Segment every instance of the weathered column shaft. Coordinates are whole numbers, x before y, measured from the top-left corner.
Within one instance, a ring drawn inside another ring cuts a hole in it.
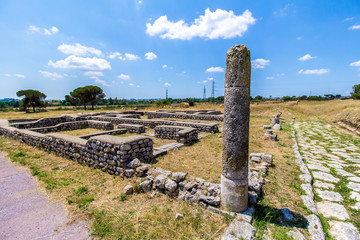
[[[222,175],[221,178],[221,188],[222,206],[232,211],[237,212],[245,211],[248,207],[248,160],[249,138],[250,93],[251,65],[250,56],[250,52],[245,45],[235,45],[227,52],[226,63],[227,64],[225,78],[224,112],[223,133]]]

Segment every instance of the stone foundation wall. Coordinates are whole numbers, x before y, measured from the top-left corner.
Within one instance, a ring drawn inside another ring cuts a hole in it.
[[[63,115],[59,117],[43,118],[39,119],[35,121],[31,121],[19,122],[16,120],[9,120],[13,122],[15,123],[10,124],[10,126],[15,127],[21,129],[38,128],[52,126],[62,123],[73,121],[81,121],[86,120],[84,117],[72,115]]]
[[[198,130],[194,128],[185,127],[181,127],[164,125],[160,125],[156,127],[155,128],[155,137],[160,138],[177,140],[177,142],[184,143],[184,144],[196,141],[198,140]]]
[[[25,129],[19,129],[7,126],[3,122],[0,127],[0,134],[23,142],[26,144],[43,149],[47,151],[53,152],[59,156],[68,158],[94,168],[99,168],[112,174],[118,175],[123,174],[125,170],[132,167],[127,166],[135,157],[141,161],[146,161],[153,157],[153,142],[151,138],[141,136],[119,137],[106,135],[92,137],[88,140],[77,137],[56,133],[46,135]]]
[[[146,129],[145,130],[145,126],[141,125],[129,124],[120,124],[119,123],[118,128],[123,128],[127,130],[131,133],[136,133],[141,134],[139,133],[144,133]]]
[[[153,120],[141,119],[119,118],[105,118],[96,116],[90,118],[94,120],[105,121],[113,122],[111,123],[116,124],[129,124],[142,125],[147,126],[151,128],[154,128],[159,125],[167,125],[176,126],[189,127],[196,128],[198,131],[214,133],[220,132],[218,128],[219,124],[217,123],[201,123],[185,122],[181,122],[166,120]]]
[[[113,130],[114,126],[109,122],[91,120],[87,120],[85,121],[80,121],[66,122],[58,124],[54,126],[45,127],[33,128],[29,128],[29,130],[41,133],[55,132],[73,130],[85,128],[91,128],[103,130]]]
[[[79,136],[79,137],[84,139],[88,139],[95,136],[106,135],[114,135],[123,134],[127,132],[127,130],[125,129],[117,129],[115,130],[105,131],[96,133],[88,134]]]
[[[219,121],[223,121],[223,115],[212,115],[204,113],[199,112],[192,114],[181,112],[176,112],[172,113],[168,112],[158,112],[152,111],[150,112],[146,112],[145,114],[147,115],[148,119],[157,118],[170,118],[185,119],[200,120]]]

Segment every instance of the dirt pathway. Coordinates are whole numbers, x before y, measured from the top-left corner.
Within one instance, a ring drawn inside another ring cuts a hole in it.
[[[348,240],[360,240],[359,228],[360,224],[360,152],[359,145],[360,141],[355,139],[351,134],[347,134],[332,126],[316,122],[307,123],[295,123],[300,151],[304,161],[311,173],[314,180],[312,183],[313,195],[318,213],[326,219],[327,225],[324,227],[334,239]],[[308,191],[305,184],[303,190]]]
[[[46,195],[37,189],[34,179],[25,171],[15,166],[0,153],[0,239],[4,240],[9,239],[35,239],[39,240],[52,239],[75,239],[79,240],[86,239],[90,239],[88,230],[84,222],[66,224],[69,220],[66,215],[63,205],[59,202],[55,203],[51,203]]]

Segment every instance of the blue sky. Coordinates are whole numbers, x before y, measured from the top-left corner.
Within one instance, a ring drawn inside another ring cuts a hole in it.
[[[212,81],[215,81],[216,90],[215,95],[222,96],[224,91],[224,76],[226,52],[232,45],[243,44],[248,46],[251,52],[252,64],[252,75],[251,96],[313,95],[334,94],[349,95],[353,85],[360,83],[360,1],[301,0],[297,1],[239,1],[207,1],[131,0],[77,1],[1,0],[0,5],[0,98],[14,97],[19,89],[36,89],[45,93],[49,99],[63,99],[66,94],[78,87],[88,85],[101,86],[108,97],[128,98],[164,98],[167,87],[171,98],[202,97],[204,85],[210,97]]]

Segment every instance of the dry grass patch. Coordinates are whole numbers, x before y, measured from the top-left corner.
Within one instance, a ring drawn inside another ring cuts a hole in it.
[[[61,158],[5,137],[0,137],[0,150],[5,151],[10,158],[19,166],[25,167],[38,181],[38,186],[48,194],[51,200],[63,202],[72,220],[85,220],[91,223],[93,233],[96,238],[110,239],[217,239],[223,234],[230,221],[222,216],[214,214],[195,206],[173,199],[161,194],[152,197],[148,194],[139,194],[129,197],[122,194],[123,188],[127,183],[141,180],[133,179],[123,179],[104,172],[81,165],[68,159]],[[184,219],[175,219],[176,213],[184,215]]]
[[[85,128],[83,129],[78,129],[74,130],[64,131],[56,132],[59,133],[64,134],[72,136],[78,136],[90,134],[102,132],[104,132],[104,130],[97,129],[91,128]]]

